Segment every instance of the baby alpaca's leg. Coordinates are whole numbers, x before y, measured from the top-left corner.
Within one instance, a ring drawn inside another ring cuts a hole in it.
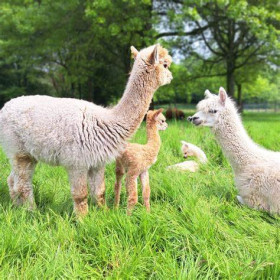
[[[115,192],[115,200],[114,205],[117,209],[119,206],[120,199],[121,185],[121,181],[125,172],[125,171],[120,161],[118,160],[116,160],[116,175]]]
[[[74,211],[77,216],[84,216],[88,213],[87,194],[88,196],[87,183],[87,171],[83,170],[76,170],[72,169],[74,170],[68,170],[70,185],[71,183],[71,192],[74,202]]]
[[[31,211],[35,206],[33,194],[32,179],[34,171],[36,165],[36,161],[31,157],[27,155],[16,155],[14,159],[12,164],[13,166],[13,170],[8,178],[8,182],[10,191],[10,195],[13,201],[13,203],[17,205],[26,204]]]
[[[137,181],[138,173],[137,175],[132,173],[128,171],[126,177],[126,188],[128,197],[127,214],[130,215],[132,214],[132,211],[134,207],[137,203],[138,202],[137,185]]]
[[[150,212],[150,201],[149,203],[150,197],[150,190],[149,179],[149,175],[148,170],[147,170],[140,174],[140,178],[142,186],[142,193],[144,204],[146,208],[147,211]]]
[[[105,182],[104,177],[105,167],[102,167],[98,169],[91,168],[88,172],[88,178],[90,190],[90,194],[91,196],[96,202],[98,206],[104,206],[105,204]]]

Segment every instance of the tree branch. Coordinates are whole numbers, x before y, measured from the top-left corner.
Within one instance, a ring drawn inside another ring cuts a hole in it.
[[[235,69],[237,69],[243,67],[250,59],[251,58],[255,55],[256,55],[256,54],[260,48],[264,45],[264,42],[262,43],[256,48],[255,49],[255,50],[251,52],[243,62],[236,66],[235,65]]]
[[[205,36],[203,32],[201,32],[202,37],[205,44],[210,51],[218,56],[223,56],[223,53],[218,52],[213,49],[209,44],[205,37]],[[200,29],[201,27],[198,21],[195,21],[195,22]]]
[[[155,38],[156,39],[163,37],[176,36],[182,36],[197,35],[208,29],[209,27],[207,24],[206,26],[200,27],[192,30],[188,32],[170,31],[172,32],[164,32],[156,35]]]
[[[225,72],[224,73],[208,74],[201,75],[195,76],[190,77],[185,80],[188,81],[189,81],[202,78],[213,77],[224,76],[228,73]]]

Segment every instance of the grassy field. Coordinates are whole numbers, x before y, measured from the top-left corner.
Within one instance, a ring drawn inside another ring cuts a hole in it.
[[[90,202],[89,215],[81,222],[77,222],[72,212],[72,204],[66,172],[61,167],[52,167],[42,164],[38,164],[33,181],[37,210],[31,213],[21,208],[13,207],[10,200],[6,181],[10,168],[4,154],[0,153],[0,279],[99,279],[103,278],[114,279],[280,279],[280,218],[242,206],[237,203],[232,171],[208,128],[196,128],[185,122],[171,122],[168,129],[161,133],[163,143],[157,163],[150,169],[151,193],[151,213],[147,214],[143,206],[140,193],[140,201],[131,217],[125,216],[126,196],[123,188],[121,199],[121,206],[119,210],[112,210],[113,200],[114,164],[109,165],[106,170],[106,199],[109,210],[98,209]],[[244,114],[244,120],[246,128],[255,141],[272,150],[280,150],[280,115],[262,114]],[[180,151],[180,142],[181,138],[204,148],[210,162],[196,173],[166,172],[165,166],[183,161]],[[135,136],[135,140],[141,143],[145,142],[145,128],[141,127]]]

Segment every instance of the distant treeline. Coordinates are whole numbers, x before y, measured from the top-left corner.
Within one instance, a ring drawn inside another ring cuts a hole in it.
[[[137,1],[115,0],[92,1],[82,0],[57,0],[23,1],[1,0],[0,8],[0,107],[9,99],[22,95],[46,94],[61,97],[79,98],[106,105],[115,103],[122,93],[129,75],[131,65],[130,46],[134,45],[138,49],[159,42],[169,49],[176,62],[171,66],[174,78],[170,85],[162,88],[156,94],[154,100],[160,102],[175,102],[194,103],[201,99],[206,88],[214,92],[222,85],[227,88],[229,95],[235,97],[240,105],[244,99],[263,97],[273,100],[279,99],[279,29],[280,7],[276,0],[262,1],[235,1],[221,0],[217,1],[145,0]]]

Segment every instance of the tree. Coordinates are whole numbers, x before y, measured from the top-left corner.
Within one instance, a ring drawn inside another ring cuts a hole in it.
[[[259,102],[269,104],[274,104],[274,106],[275,110],[280,101],[280,86],[279,84],[280,80],[279,75],[278,75],[273,71],[268,71],[262,75],[258,75],[254,81],[250,83],[246,83],[244,87],[244,98],[249,101]]]
[[[1,28],[0,39],[0,55],[2,63],[11,67],[16,63],[20,69],[32,69],[29,76],[36,81],[35,72],[40,72],[52,88],[48,93],[53,95],[83,98],[89,100],[93,100],[97,103],[108,104],[120,96],[124,87],[130,67],[130,45],[134,45],[139,48],[151,42],[149,38],[153,38],[152,20],[151,16],[152,10],[152,2],[144,0],[135,2],[134,1],[118,0],[114,1],[106,0],[101,1],[73,0],[66,1],[61,0],[55,1],[48,0],[34,1],[21,1],[5,0],[0,3],[0,24]],[[20,94],[32,94],[32,91],[21,88]],[[37,79],[38,84],[41,79]]]
[[[192,1],[186,0],[162,1],[158,0],[157,3],[158,14],[164,17],[171,29],[163,32],[160,31],[156,38],[170,38],[174,46],[180,49],[181,53],[195,54],[197,58],[202,59],[211,71],[218,75],[225,75],[227,82],[227,89],[230,96],[234,96],[235,76],[237,70],[248,67],[247,65],[271,62],[275,64],[275,57],[279,56],[280,43],[279,45],[280,8],[276,0],[264,1],[237,1],[233,0],[205,1]],[[222,65],[225,70],[221,72],[216,72],[217,67],[221,68],[218,64]]]

